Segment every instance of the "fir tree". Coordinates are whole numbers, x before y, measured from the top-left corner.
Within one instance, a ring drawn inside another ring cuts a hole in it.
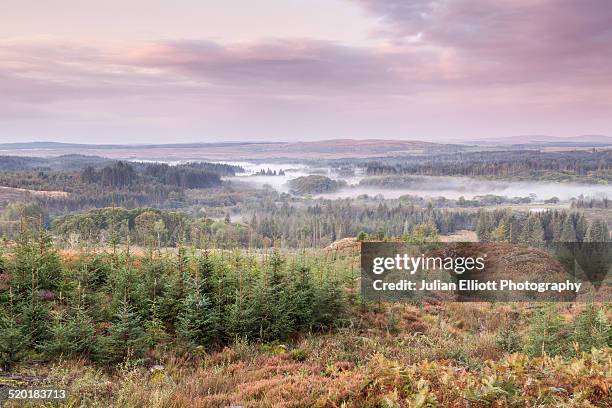
[[[177,323],[177,332],[182,338],[195,345],[208,345],[216,336],[216,332],[219,319],[214,308],[207,295],[196,293],[191,293],[184,298],[183,302],[182,313],[179,315]]]
[[[607,224],[604,220],[596,219],[591,224],[588,229],[586,234],[585,241],[590,242],[605,242],[609,241],[609,234]]]
[[[566,350],[567,344],[564,321],[562,317],[558,312],[556,305],[551,304],[536,312],[532,319],[527,343],[525,347],[527,353],[531,356],[541,356],[545,355],[554,356],[560,354]]]
[[[561,242],[576,242],[577,240],[576,232],[573,221],[570,217],[566,217],[561,230],[561,234],[559,240]]]
[[[73,315],[58,315],[51,326],[50,330],[51,334],[51,338],[43,344],[42,348],[46,355],[52,358],[63,357],[72,357],[78,355],[86,357],[90,356],[95,350],[95,331],[91,320],[82,309],[77,309]]]
[[[146,338],[143,330],[140,324],[140,319],[126,299],[119,306],[108,335],[100,339],[100,347],[96,350],[96,354],[95,358],[99,361],[109,363],[117,363],[139,357],[144,353],[146,344]]]
[[[603,310],[597,308],[592,302],[586,306],[584,310],[575,317],[572,323],[572,332],[571,339],[578,346],[580,351],[590,351],[592,347],[601,348],[608,347],[612,347],[612,326],[608,320]]]
[[[0,313],[0,367],[5,371],[10,369],[12,365],[20,361],[26,351],[29,340],[28,336],[21,329],[17,322],[17,316],[15,316],[11,298],[9,307],[6,313]]]

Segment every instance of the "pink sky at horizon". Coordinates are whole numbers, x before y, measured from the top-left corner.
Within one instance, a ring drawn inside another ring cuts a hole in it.
[[[261,0],[256,7],[245,1],[137,0],[92,3],[75,0],[50,0],[43,2],[4,0],[0,20],[0,142],[51,141],[95,143],[159,143],[237,141],[283,141],[352,138],[410,139],[433,141],[465,140],[528,134],[571,136],[586,134],[612,134],[612,4],[606,0],[563,1],[559,0],[415,0],[410,2],[399,0]]]

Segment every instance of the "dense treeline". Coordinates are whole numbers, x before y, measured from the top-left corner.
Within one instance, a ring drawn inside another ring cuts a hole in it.
[[[370,162],[365,165],[367,175],[393,175],[466,176],[478,176],[508,178],[514,177],[557,180],[612,181],[612,150],[591,151],[545,152],[529,150],[515,151],[483,152],[458,153],[414,158],[390,159],[383,162]]]
[[[187,351],[199,346],[206,350],[218,348],[237,339],[260,340],[282,340],[299,333],[331,329],[340,323],[347,310],[347,302],[338,275],[322,270],[315,270],[304,260],[290,262],[274,251],[261,262],[251,257],[234,254],[228,259],[204,253],[187,252],[182,246],[177,253],[139,257],[124,253],[84,253],[76,258],[63,259],[52,246],[49,236],[41,229],[34,234],[21,236],[8,256],[0,256],[0,365],[4,370],[21,359],[51,360],[78,357],[105,364],[140,360],[148,349],[161,345]]]
[[[103,186],[122,188],[138,183],[143,184],[150,182],[155,182],[175,187],[186,188],[205,188],[218,186],[222,183],[218,173],[209,171],[205,165],[189,164],[173,166],[159,163],[145,164],[139,165],[142,169],[141,173],[137,173],[133,165],[120,161],[110,166],[106,166],[97,172],[93,167],[86,167],[81,173],[81,179],[84,183],[91,184],[99,183]],[[235,175],[233,166],[218,164],[210,164],[225,175]]]
[[[186,188],[203,188],[220,185],[220,176],[231,175],[244,170],[237,166],[214,163],[190,163],[173,166],[156,163],[130,163],[119,161],[97,169],[93,166],[88,166],[77,172],[73,171],[48,171],[42,170],[16,171],[6,171],[0,172],[0,185],[10,187],[36,190],[76,192],[91,184],[96,184],[102,187],[111,187],[121,189],[129,186],[151,184],[157,183],[168,186]]]
[[[422,208],[412,205],[389,205],[382,203],[375,205],[360,205],[347,198],[343,200],[320,200],[312,205],[293,204],[285,201],[281,204],[276,202],[261,203],[256,206],[245,205],[243,212],[245,219],[249,220],[250,227],[260,236],[287,246],[325,246],[336,240],[346,237],[356,237],[361,231],[371,235],[392,236],[402,236],[410,232],[416,224],[434,224],[438,232],[445,234],[462,229],[473,229],[478,215],[474,212],[442,210],[430,207]]]
[[[131,244],[152,248],[173,247],[181,244],[194,246],[200,248],[221,247],[225,248],[236,247],[261,246],[261,242],[246,225],[230,223],[229,219],[216,221],[206,217],[194,219],[181,212],[164,211],[152,208],[138,208],[134,209],[116,208],[102,208],[81,213],[69,214],[54,219],[52,225],[52,231],[61,243],[73,246],[79,243],[96,242],[103,245],[111,246]]]
[[[190,163],[173,166],[156,163],[130,163],[118,161],[102,167],[88,166],[79,171],[75,170],[41,170],[7,171],[0,172],[0,185],[10,187],[44,191],[60,191],[70,193],[66,195],[33,195],[29,198],[45,207],[48,212],[56,214],[85,209],[104,207],[115,205],[131,208],[146,206],[173,209],[184,206],[186,189],[219,187],[222,183],[220,175],[233,175],[244,170],[237,166],[214,163]]]
[[[40,170],[44,171],[53,170],[72,170],[81,169],[86,166],[90,166],[99,167],[111,163],[113,160],[96,156],[77,155],[72,154],[49,158],[37,157],[7,156],[0,156],[0,170],[20,171],[23,170]]]
[[[398,197],[401,203],[411,204],[422,207],[426,207],[430,205],[437,208],[453,208],[457,207],[464,208],[473,208],[485,206],[495,206],[507,204],[527,204],[534,201],[533,196],[515,197],[510,197],[491,194],[477,195],[470,199],[466,199],[462,196],[457,199],[450,199],[443,197],[438,197],[432,198],[413,195],[405,195]],[[559,202],[554,197],[549,202]]]
[[[598,219],[588,222],[583,214],[561,210],[544,211],[525,213],[517,213],[506,209],[502,210],[487,211],[483,210],[479,211],[478,220],[476,230],[480,242],[510,242],[536,246],[546,242],[605,242],[610,241],[610,235],[607,224],[604,220]]]
[[[437,233],[445,234],[464,229],[473,229],[477,220],[477,212],[471,211],[437,209],[430,205],[424,208],[398,201],[391,203],[366,204],[349,200],[320,200],[308,205],[289,197],[274,194],[242,206],[243,222],[231,222],[229,214],[223,219],[214,220],[205,216],[194,216],[182,212],[168,211],[145,207],[130,209],[118,207],[110,207],[59,216],[46,224],[60,243],[70,246],[87,242],[96,242],[106,246],[131,244],[153,248],[159,248],[184,244],[202,248],[267,247],[273,245],[284,247],[323,247],[339,239],[358,236],[362,232],[373,237],[386,236],[403,236],[411,232],[415,226],[422,224],[432,225]],[[28,219],[46,218],[42,207],[32,204],[10,204],[10,210],[3,214],[0,232],[11,239],[19,232],[23,214]]]

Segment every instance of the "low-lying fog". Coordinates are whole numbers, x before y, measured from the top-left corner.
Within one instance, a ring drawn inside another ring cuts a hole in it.
[[[475,196],[490,194],[511,197],[524,197],[534,193],[536,200],[541,201],[555,197],[565,201],[581,195],[588,197],[607,197],[612,198],[612,186],[606,185],[595,185],[530,181],[505,181],[483,180],[465,177],[448,177],[414,176],[414,180],[411,184],[404,187],[392,187],[359,185],[360,181],[365,178],[364,174],[357,169],[355,175],[350,177],[342,176],[329,167],[317,168],[303,164],[289,163],[261,163],[239,162],[223,162],[227,164],[239,165],[247,171],[237,176],[228,178],[250,183],[256,186],[261,187],[268,185],[281,192],[288,192],[287,182],[292,179],[311,174],[320,174],[335,179],[342,179],[349,183],[347,187],[332,193],[319,194],[313,197],[330,199],[345,198],[353,198],[365,194],[372,196],[380,195],[386,198],[396,198],[408,194],[426,197],[444,197],[450,199],[456,199],[462,196],[467,199],[471,199]],[[279,176],[253,175],[260,171],[269,169],[278,173],[281,169],[286,174]]]
[[[444,197],[450,199],[457,199],[462,196],[467,199],[471,199],[476,196],[490,194],[509,197],[524,197],[534,193],[537,202],[556,197],[563,201],[582,195],[589,197],[612,197],[612,187],[601,185],[585,185],[581,184],[534,182],[514,182],[479,180],[461,177],[423,177],[422,185],[416,185],[412,188],[388,188],[368,186],[350,186],[337,192],[319,195],[320,197],[332,199],[337,198],[356,197],[362,194],[367,194],[373,196],[380,194],[386,198],[396,198],[408,194],[424,197]]]
[[[238,174],[234,177],[225,177],[226,180],[235,180],[243,182],[248,182],[258,187],[262,187],[268,185],[280,192],[289,192],[288,181],[300,177],[315,174],[323,175],[332,179],[341,179],[346,181],[348,185],[357,185],[364,176],[357,170],[355,176],[346,177],[339,174],[328,167],[314,167],[303,164],[289,163],[267,163],[233,162],[218,162],[225,164],[240,166],[245,169],[245,173]],[[261,170],[265,171],[269,170],[276,171],[277,175],[270,176],[266,175],[257,175]],[[286,174],[278,175],[281,170]]]

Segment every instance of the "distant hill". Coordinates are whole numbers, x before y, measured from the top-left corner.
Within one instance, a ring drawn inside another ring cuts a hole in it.
[[[554,146],[612,146],[612,137],[601,135],[586,135],[571,137],[561,137],[542,135],[521,135],[519,136],[492,138],[488,138],[466,141],[465,144],[488,145],[531,145]]]
[[[5,144],[0,144],[0,155],[36,156],[49,157],[75,153],[113,158],[134,159],[143,159],[186,160],[195,159],[224,160],[315,159],[364,158],[413,154],[445,153],[469,150],[468,146],[417,141],[368,139],[364,140],[342,139],[302,142],[237,142],[215,143],[163,144],[141,145],[93,145],[44,142]]]

